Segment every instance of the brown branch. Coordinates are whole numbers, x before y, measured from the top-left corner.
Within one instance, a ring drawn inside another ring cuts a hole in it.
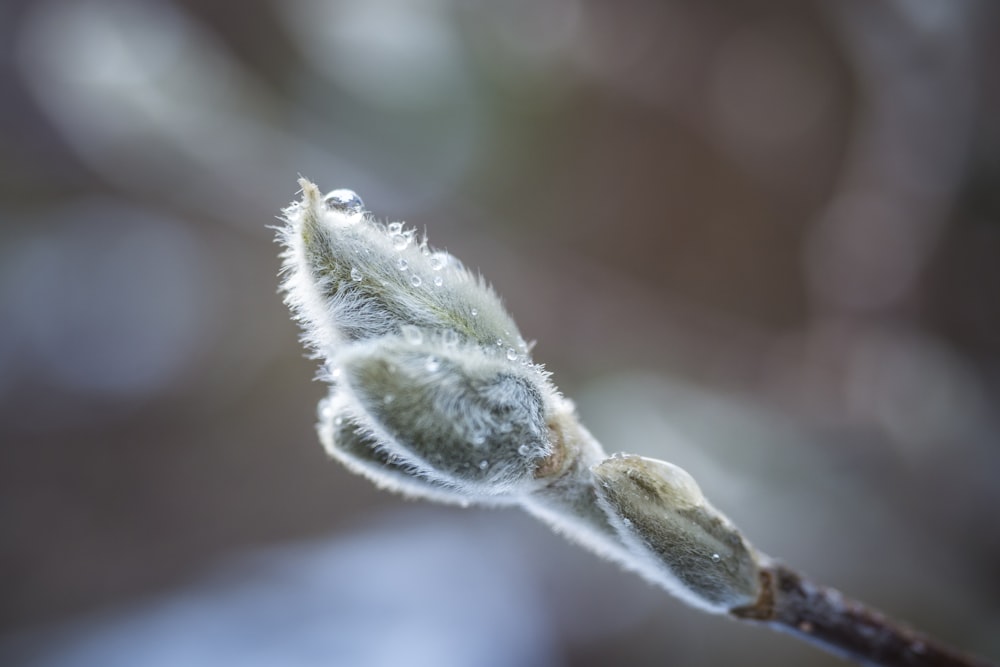
[[[779,564],[770,564],[761,570],[762,594],[754,605],[733,610],[731,614],[738,619],[761,623],[776,630],[789,633],[831,652],[866,665],[885,667],[996,667],[981,659],[965,655],[906,627],[856,601],[847,598],[834,589],[814,585],[795,572]]]

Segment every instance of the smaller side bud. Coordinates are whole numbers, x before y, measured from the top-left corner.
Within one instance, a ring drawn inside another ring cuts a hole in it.
[[[489,355],[477,344],[452,344],[429,334],[417,336],[390,336],[348,346],[331,361],[339,373],[337,389],[349,397],[357,422],[379,442],[386,451],[411,464],[417,474],[478,498],[516,495],[542,484],[534,478],[537,465],[551,453],[546,417],[548,409],[546,377],[535,366],[514,364],[497,355]]]
[[[686,601],[705,610],[718,613],[749,604],[757,599],[760,587],[757,558],[753,549],[728,519],[708,503],[694,479],[680,467],[662,461],[631,455],[612,457],[593,467],[599,501],[626,547],[649,566],[643,573]]]

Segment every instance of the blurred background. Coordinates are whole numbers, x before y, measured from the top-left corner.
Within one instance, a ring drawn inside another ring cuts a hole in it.
[[[570,544],[516,511],[460,510],[404,501],[379,491],[327,460],[314,432],[315,404],[324,393],[277,292],[276,215],[295,195],[299,172],[326,188],[351,187],[381,219],[405,220],[491,279],[561,387],[606,447],[667,459],[686,467],[759,548],[944,640],[1000,659],[1000,150],[1000,7],[989,0],[673,0],[602,3],[585,0],[245,0],[6,0],[0,14],[0,664],[35,666],[388,665],[573,667],[595,665],[837,665],[841,662],[788,638],[702,614]]]

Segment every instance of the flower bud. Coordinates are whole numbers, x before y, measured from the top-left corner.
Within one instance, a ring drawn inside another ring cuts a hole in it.
[[[428,332],[419,334],[415,328],[406,336],[388,336],[348,346],[332,360],[338,372],[337,391],[348,397],[355,422],[377,442],[378,449],[387,452],[406,464],[407,470],[441,486],[454,489],[475,498],[516,495],[536,487],[535,470],[541,460],[551,452],[547,425],[548,401],[546,376],[534,366],[518,364],[496,354],[490,355],[475,343],[454,344]]]
[[[414,229],[406,229],[402,223],[381,224],[373,220],[358,196],[348,190],[335,190],[322,197],[316,185],[301,178],[302,199],[282,211],[287,224],[278,231],[282,246],[285,299],[304,329],[304,340],[319,356],[330,357],[343,344],[399,333],[404,324],[431,331],[451,331],[460,338],[498,349],[499,354],[521,361],[527,360],[527,346],[494,291],[450,254],[430,248],[425,238],[418,240]]]
[[[609,458],[592,468],[599,500],[626,547],[647,565],[643,570],[646,575],[691,604],[713,612],[722,612],[751,603],[757,599],[760,584],[755,552],[729,520],[708,503],[694,479],[684,470],[672,464],[639,456],[628,455]]]
[[[317,428],[320,439],[328,453],[351,471],[367,478],[379,488],[400,493],[409,498],[421,498],[433,501],[467,506],[470,501],[468,495],[437,481],[421,475],[412,464],[387,450],[378,439],[357,422],[350,410],[347,399],[335,390],[330,396],[319,403],[319,421]]]

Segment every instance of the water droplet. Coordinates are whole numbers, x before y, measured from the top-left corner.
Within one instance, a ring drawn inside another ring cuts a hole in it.
[[[435,286],[440,287],[443,285],[443,278],[440,276],[436,276],[433,278],[433,282]]]
[[[408,268],[408,263],[406,259],[400,257],[397,261],[397,266],[400,271],[406,271]]]
[[[489,465],[489,461],[485,459],[481,461],[480,462],[478,466],[480,470],[486,470]]]
[[[333,422],[335,426],[341,426],[343,423],[343,418],[338,416],[338,417],[334,418]]]
[[[391,237],[391,243],[394,250],[401,251],[407,248],[411,240],[411,236],[406,234],[396,234]]]
[[[421,277],[415,274],[413,274],[410,279],[411,284],[415,287],[419,287],[422,283],[422,281]]]
[[[320,402],[319,409],[319,414],[322,419],[326,419],[329,418],[333,411],[329,401],[325,399]]]
[[[441,252],[437,252],[432,255],[429,260],[430,268],[435,271],[440,271],[445,267],[448,261],[448,254]]]
[[[625,526],[630,527],[632,526],[632,522],[631,520],[627,518],[623,518],[623,522]]]
[[[393,222],[388,224],[388,235],[393,236],[402,235],[403,223],[399,222]]]
[[[459,341],[459,336],[457,332],[450,329],[446,329],[442,334],[442,341],[446,346],[453,347],[457,345]]]
[[[518,447],[518,453],[522,456],[527,456],[531,451],[531,449],[527,444],[523,444]]]
[[[473,317],[477,317],[478,315],[478,309],[474,308],[471,309],[471,314]]]
[[[470,437],[469,442],[475,446],[480,446],[486,443],[486,436],[482,433],[475,433]]]
[[[348,214],[353,217],[360,216],[364,211],[364,204],[360,197],[353,191],[348,189],[337,189],[328,193],[324,196],[323,203],[328,209]]]
[[[503,347],[503,340],[500,338],[499,337],[496,341],[496,345],[499,347]]]
[[[499,423],[498,428],[499,432],[504,433],[509,433],[513,431],[513,424],[508,421]]]
[[[331,370],[330,374],[333,379],[339,378],[341,374],[341,369],[338,367],[336,367]]]
[[[721,556],[717,553],[713,553],[711,556],[711,560],[715,563],[719,563],[721,560]]]
[[[512,348],[508,348],[506,354],[506,358],[511,361],[515,361],[518,357],[517,352]]]
[[[395,397],[393,394],[389,393],[390,394],[386,394],[383,398],[383,402],[384,404],[388,404],[392,403],[395,399]]]
[[[614,460],[619,460],[624,458],[624,454],[621,452],[614,452],[611,456],[610,458]]]
[[[353,281],[358,282],[362,280],[363,276],[360,270],[355,267],[350,270],[350,276]]]
[[[435,372],[439,370],[441,363],[439,357],[433,356],[428,356],[425,363],[425,367],[428,372]]]

